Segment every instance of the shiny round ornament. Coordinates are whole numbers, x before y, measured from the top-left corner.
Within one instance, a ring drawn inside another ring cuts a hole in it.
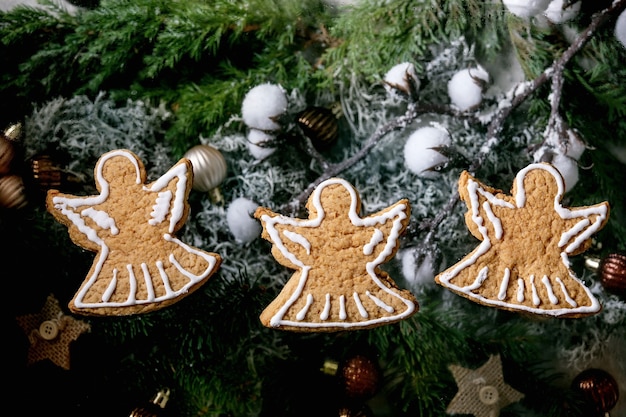
[[[350,405],[342,406],[339,410],[338,417],[374,417],[372,410],[365,404],[352,404]]]
[[[169,399],[170,391],[169,389],[163,389],[158,392],[152,399],[148,404],[136,408],[130,413],[129,417],[156,417],[165,415],[164,412],[165,407]]]
[[[12,125],[5,129],[3,133],[4,139],[6,139],[13,142],[17,141],[21,138],[22,132],[22,125],[21,123],[17,123]]]
[[[9,175],[0,177],[0,207],[12,209],[20,209],[26,206],[27,204],[26,190],[22,178],[17,175]]]
[[[343,388],[345,396],[350,399],[366,401],[376,395],[381,387],[382,379],[382,371],[376,361],[365,355],[358,354],[343,361],[340,365],[337,373],[340,384]]]
[[[338,121],[336,115],[329,108],[314,106],[306,109],[297,115],[297,123],[304,133],[311,141],[314,147],[320,150],[329,148],[338,139]]]
[[[626,295],[626,254],[614,253],[606,256],[600,261],[597,272],[603,286],[608,291],[620,295]]]
[[[588,405],[591,411],[596,412],[598,416],[603,416],[616,406],[619,396],[619,387],[614,377],[604,370],[595,368],[590,368],[577,375],[572,382],[572,388]]]
[[[5,175],[10,171],[13,159],[15,155],[15,149],[13,143],[7,139],[3,138],[0,138],[0,175]]]
[[[200,144],[189,149],[183,156],[192,162],[194,178],[193,179],[193,189],[202,192],[208,192],[219,189],[219,186],[225,178],[227,173],[227,163],[222,153],[217,149],[209,145]]]
[[[32,175],[35,182],[41,191],[46,191],[50,189],[58,189],[62,187],[63,183],[63,174],[58,164],[48,155],[38,155],[33,157],[30,162]]]

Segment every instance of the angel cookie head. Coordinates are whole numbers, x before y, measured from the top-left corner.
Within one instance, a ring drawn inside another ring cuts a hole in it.
[[[272,254],[279,263],[296,271],[275,299],[266,308],[260,316],[261,322],[268,327],[299,332],[327,332],[371,328],[399,321],[413,315],[418,309],[417,301],[409,291],[399,289],[386,272],[378,267],[393,257],[399,246],[399,238],[409,224],[410,206],[408,200],[401,200],[377,213],[364,217],[360,216],[361,203],[359,195],[352,185],[340,178],[331,178],[319,184],[307,202],[308,219],[299,219],[277,214],[267,208],[259,207],[254,216],[261,221],[263,228],[262,237],[273,243]]]
[[[464,218],[471,234],[481,241],[480,245],[454,265],[435,277],[437,283],[462,296],[481,304],[512,311],[521,311],[542,315],[565,317],[581,317],[596,314],[603,308],[591,292],[570,268],[569,256],[580,254],[589,248],[592,235],[601,229],[607,223],[610,209],[607,202],[585,207],[565,208],[561,204],[565,188],[563,179],[558,170],[548,163],[536,163],[525,167],[516,175],[510,196],[483,184],[466,172],[462,172],[458,187],[460,196],[468,208]]]
[[[172,304],[198,289],[219,267],[222,258],[218,255],[189,246],[174,236],[186,221],[190,209],[187,201],[191,188],[193,177],[191,162],[183,158],[166,173],[154,182],[146,184],[146,171],[142,162],[135,154],[127,150],[114,150],[101,156],[96,165],[94,173],[98,195],[90,196],[76,196],[49,190],[46,200],[47,210],[61,223],[67,226],[71,240],[79,246],[97,253],[90,270],[68,306],[72,312],[85,315],[127,315],[151,312]]]

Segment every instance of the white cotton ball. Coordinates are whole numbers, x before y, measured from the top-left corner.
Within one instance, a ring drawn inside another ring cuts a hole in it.
[[[416,263],[416,255],[415,250],[407,249],[398,253],[398,256],[401,261],[403,275],[407,282],[414,284],[420,284],[422,285],[432,283],[434,282],[435,273],[434,268],[434,261],[432,255],[428,254],[424,256],[424,258],[418,266]]]
[[[619,15],[619,16],[616,22],[615,27],[615,35],[619,42],[625,47],[626,47],[626,10]]]
[[[575,18],[579,14],[581,7],[581,0],[574,3],[565,2],[564,0],[552,0],[545,11],[544,14],[548,20],[555,24],[561,24],[569,21]]]
[[[481,65],[474,68],[463,69],[454,74],[448,83],[448,94],[451,101],[452,105],[463,111],[474,109],[482,102],[483,91],[485,86],[489,81],[489,75]]]
[[[410,135],[405,144],[404,149],[404,159],[406,167],[414,173],[426,178],[433,178],[437,177],[439,173],[430,169],[445,164],[449,159],[439,152],[431,148],[444,146],[448,146],[452,143],[448,133],[442,128],[431,126],[420,128]]]
[[[264,143],[267,144],[274,140],[274,136],[261,130],[253,129],[249,129],[247,139],[248,140],[247,145],[249,151],[254,158],[258,160],[262,160],[266,158],[275,152],[277,148],[267,145],[263,146]]]
[[[551,162],[551,163],[561,174],[564,180],[565,186],[565,192],[569,191],[575,186],[579,179],[579,175],[578,166],[577,162],[571,158],[565,155],[559,154],[555,154]]]
[[[400,91],[406,94],[409,94],[413,91],[417,92],[420,86],[420,82],[413,64],[405,61],[404,63],[398,64],[392,67],[384,76],[384,86],[388,93],[395,95]]]
[[[259,237],[262,231],[262,227],[259,221],[253,217],[253,215],[259,205],[246,198],[240,197],[232,201],[228,207],[226,216],[229,229],[232,234],[239,243],[248,243]]]
[[[287,109],[287,98],[282,87],[271,83],[266,83],[254,87],[247,93],[243,100],[241,109],[243,121],[248,127],[268,131],[278,130],[282,127],[277,121],[279,117],[286,113]]]
[[[510,13],[522,18],[528,18],[533,17],[545,11],[547,8],[551,0],[501,0]]]
[[[587,148],[586,144],[585,144],[575,132],[571,130],[568,130],[568,139],[566,151],[566,155],[578,161],[582,155]]]

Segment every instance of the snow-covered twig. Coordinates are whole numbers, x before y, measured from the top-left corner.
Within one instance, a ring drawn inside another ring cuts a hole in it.
[[[566,51],[549,67],[533,80],[522,82],[515,88],[513,97],[508,104],[499,109],[488,126],[487,140],[470,165],[467,171],[473,174],[481,167],[488,155],[502,140],[500,134],[509,115],[531,95],[552,78],[551,101],[552,109],[551,118],[558,117],[558,109],[562,93],[564,69],[569,62],[593,36],[601,26],[608,22],[612,17],[617,15],[626,8],[626,0],[615,0],[611,6],[596,14],[587,28],[583,30]],[[458,202],[459,196],[455,191],[446,204],[433,219],[425,220],[418,229],[427,233],[422,241],[422,245],[426,246],[430,245],[436,229],[452,211]]]

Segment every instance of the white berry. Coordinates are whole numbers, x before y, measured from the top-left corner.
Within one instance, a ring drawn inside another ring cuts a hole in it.
[[[482,101],[484,88],[489,81],[489,75],[485,69],[480,65],[476,67],[464,69],[459,71],[454,74],[448,83],[448,94],[452,105],[462,111],[475,109]]]
[[[426,178],[433,178],[437,177],[439,173],[434,169],[445,164],[448,160],[448,158],[433,148],[450,146],[451,142],[448,132],[442,128],[433,126],[429,126],[420,128],[410,135],[405,144],[404,149],[404,159],[406,167],[412,172]]]
[[[259,222],[253,216],[258,205],[252,201],[246,198],[240,197],[232,201],[228,207],[226,216],[228,225],[231,232],[237,241],[243,243],[247,243],[252,241],[259,237],[262,231],[262,227]]]
[[[384,86],[388,93],[392,95],[397,95],[398,91],[407,94],[418,91],[420,86],[420,82],[413,64],[405,61],[404,63],[398,64],[392,67],[384,76]]]
[[[248,149],[255,159],[262,160],[266,158],[275,152],[276,148],[270,145],[273,140],[275,139],[273,135],[261,130],[255,129],[249,129],[247,137],[248,142],[247,143]]]
[[[269,83],[256,86],[249,91],[244,98],[241,109],[243,121],[248,127],[257,129],[270,131],[279,130],[281,126],[278,120],[287,110],[287,98],[281,86]]]
[[[533,17],[545,11],[550,3],[550,0],[501,0],[510,13],[522,18],[528,18]]]

